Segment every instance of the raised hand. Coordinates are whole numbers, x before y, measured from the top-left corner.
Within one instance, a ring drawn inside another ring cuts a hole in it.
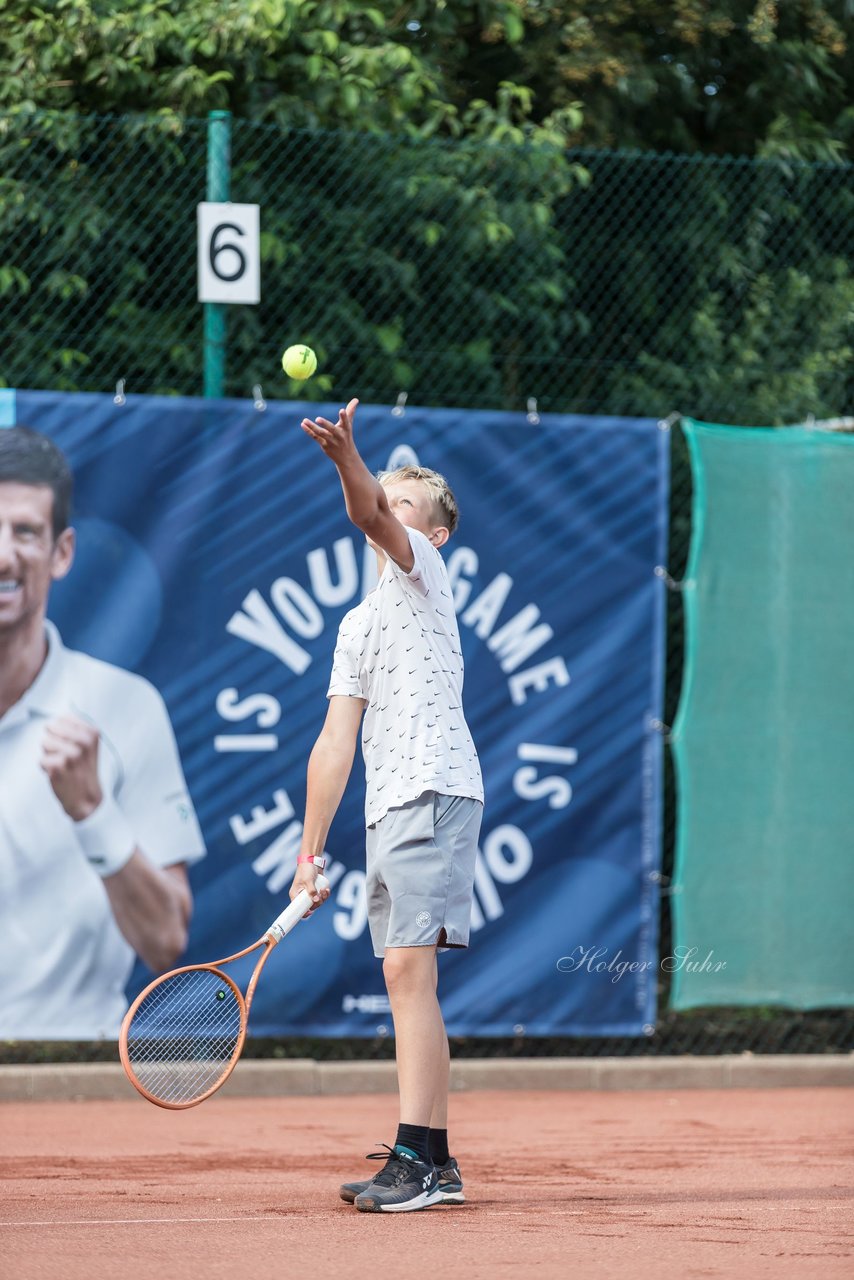
[[[355,397],[348,403],[347,407],[340,409],[337,422],[333,423],[321,417],[315,420],[303,419],[301,425],[304,432],[318,443],[325,454],[337,465],[345,464],[358,456],[353,436],[353,420],[359,401]]]

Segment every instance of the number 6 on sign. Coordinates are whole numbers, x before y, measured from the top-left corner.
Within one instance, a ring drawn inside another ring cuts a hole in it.
[[[148,1100],[167,1109],[184,1109],[200,1103],[221,1087],[238,1061],[245,1040],[250,1008],[260,973],[273,949],[297,924],[312,906],[310,895],[303,889],[254,944],[226,958],[201,965],[185,966],[158,977],[141,992],[126,1013],[119,1036],[120,1060],[133,1086]],[[244,996],[232,979],[221,967],[263,947]],[[318,875],[315,887],[325,890],[330,886],[326,877]]]
[[[243,304],[258,304],[260,296],[259,206],[251,204],[216,203],[207,202],[197,205],[198,243],[198,297],[200,302]]]

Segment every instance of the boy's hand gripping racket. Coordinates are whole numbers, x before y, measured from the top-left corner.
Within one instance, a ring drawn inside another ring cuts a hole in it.
[[[148,1100],[166,1109],[184,1109],[202,1102],[222,1086],[239,1059],[245,1039],[250,1008],[260,972],[273,949],[313,905],[309,894],[303,889],[254,944],[220,961],[176,969],[155,979],[135,999],[123,1020],[119,1040],[120,1060],[133,1086]],[[244,997],[235,983],[220,967],[263,947]],[[325,876],[317,875],[316,888],[325,889],[329,883]]]

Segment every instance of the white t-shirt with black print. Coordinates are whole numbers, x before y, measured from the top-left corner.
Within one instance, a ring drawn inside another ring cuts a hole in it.
[[[327,697],[340,695],[363,698],[367,704],[361,733],[367,785],[365,812],[368,827],[379,821],[389,809],[401,806],[428,790],[483,801],[483,786],[478,758],[462,707],[463,661],[450,583],[443,559],[421,531],[407,529],[414,557],[413,568],[407,575],[389,556],[376,588],[341,620]]]

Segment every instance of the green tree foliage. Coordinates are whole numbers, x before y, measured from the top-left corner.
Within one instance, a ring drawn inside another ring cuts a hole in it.
[[[470,95],[459,91],[456,77],[469,53],[499,33],[509,43],[522,37],[522,23],[515,0],[431,0],[400,5],[399,0],[376,0],[369,6],[349,0],[147,0],[119,4],[112,0],[63,0],[37,7],[22,0],[6,0],[0,20],[0,106],[72,109],[82,113],[169,111],[188,116],[226,107],[242,118],[274,122],[285,127],[341,127],[397,133],[461,132],[470,121]]]
[[[575,392],[595,404],[605,384],[610,408],[619,413],[679,411],[710,420],[767,424],[796,421],[811,413],[832,418],[852,403],[854,359],[854,278],[850,267],[854,245],[854,169],[838,165],[595,152],[580,156],[591,172],[590,188],[559,212],[569,261],[582,260],[576,274],[577,305],[583,308],[588,336],[579,336],[573,352],[580,366]]]
[[[205,188],[205,111],[224,106],[235,112],[232,198],[262,204],[263,304],[229,312],[229,393],[244,395],[259,381],[271,395],[287,392],[277,354],[291,340],[317,346],[322,370],[303,393],[391,400],[403,389],[422,403],[522,407],[530,394],[546,409],[659,414],[675,407],[708,418],[767,422],[838,413],[851,403],[853,169],[841,160],[853,122],[843,83],[850,66],[849,0],[737,3],[690,0],[430,0],[360,6],[345,0],[64,0],[41,6],[8,0],[0,17],[0,379],[11,385],[103,390],[124,376],[133,390],[200,391],[201,313],[195,298],[195,207]],[[701,152],[758,155],[733,161]],[[640,149],[615,155],[605,145]]]
[[[740,155],[799,157],[808,160],[836,160],[850,154],[854,138],[854,2],[848,0],[615,0],[518,0],[525,36],[510,47],[497,36],[489,66],[492,77],[518,79],[532,87],[539,109],[548,114],[579,98],[584,104],[584,125],[578,140],[588,145]]]
[[[235,121],[232,150],[232,195],[262,205],[262,305],[230,310],[230,389],[241,394],[256,381],[274,387],[280,350],[288,335],[317,347],[322,372],[302,390],[316,397],[349,385],[376,399],[404,389],[435,403],[446,393],[475,404],[517,399],[518,364],[538,351],[556,358],[572,323],[563,310],[555,207],[588,177],[560,143],[504,148],[476,136],[461,142],[303,130]],[[165,117],[108,119],[55,113],[0,123],[0,166],[13,175],[0,183],[0,229],[15,265],[0,281],[0,328],[13,336],[0,359],[0,377],[16,385],[103,388],[124,375],[137,390],[198,391],[201,310],[195,299],[195,203],[204,194],[206,123]]]
[[[496,112],[503,87],[526,88],[529,106],[512,122],[495,120],[494,138],[575,124],[573,141],[582,145],[792,157],[829,161],[849,154],[854,136],[854,0],[408,0],[375,0],[366,6],[351,0],[63,0],[41,5],[5,0],[0,17],[0,108],[39,107],[102,113],[169,110],[186,116],[229,107],[237,116],[292,127],[321,127],[460,136],[484,108]],[[583,122],[575,104],[585,104]]]

